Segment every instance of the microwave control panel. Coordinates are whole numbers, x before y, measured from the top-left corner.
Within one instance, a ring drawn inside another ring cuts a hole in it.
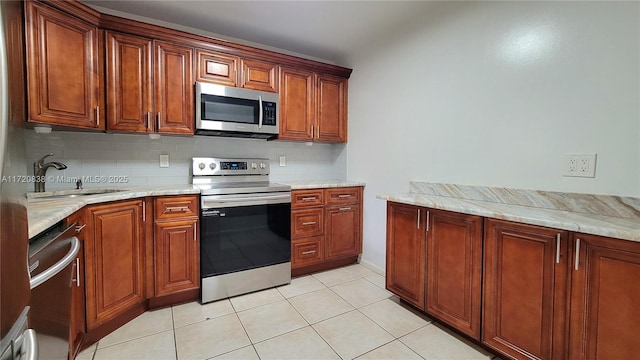
[[[276,103],[274,102],[263,101],[262,103],[263,107],[263,124],[266,125],[276,125]]]

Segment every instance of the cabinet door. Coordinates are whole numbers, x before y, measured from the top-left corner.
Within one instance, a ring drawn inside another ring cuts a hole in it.
[[[316,102],[317,106],[315,134],[318,141],[327,142],[347,142],[347,79],[328,75],[319,74],[317,78],[317,98]]]
[[[196,230],[197,219],[155,223],[155,296],[161,296],[195,288],[199,288],[199,248],[198,235]]]
[[[241,59],[242,77],[241,87],[256,90],[270,92],[277,92],[277,64],[255,60]]]
[[[29,122],[85,128],[104,129],[103,113],[104,109],[101,105],[100,64],[99,56],[98,31],[97,27],[33,1],[25,1],[27,66]]]
[[[150,123],[153,109],[152,72],[152,43],[150,39],[107,31],[106,35],[107,61],[106,73],[107,81],[107,128],[111,131],[146,132],[150,130]]]
[[[238,57],[199,49],[197,49],[196,52],[197,65],[196,76],[196,81],[201,82],[205,82],[235,87],[237,84],[237,77]]]
[[[425,309],[425,231],[424,227],[425,221],[425,211],[418,207],[389,202],[387,206],[386,273],[386,288],[408,302],[423,310]]]
[[[145,301],[144,290],[144,268],[141,213],[142,201],[136,200],[89,207],[87,214],[87,222],[85,248],[87,326],[90,330],[114,318],[141,303]]]
[[[192,71],[193,63],[193,48],[155,41],[155,106],[156,112],[155,129],[157,133],[194,134],[194,92]]]
[[[84,246],[86,222],[84,215],[84,211],[81,210],[67,218],[67,224],[71,224],[76,223],[76,236],[80,242],[80,249],[73,265],[72,285],[71,296],[71,308],[69,334],[70,353],[74,356],[79,352],[82,341],[86,332],[85,321],[85,283]]]
[[[518,359],[565,359],[566,308],[567,232],[535,226],[490,219],[485,219],[483,311],[483,329],[482,342],[503,353]]]
[[[315,100],[314,73],[309,71],[281,67],[280,101],[279,119],[280,123],[279,139],[312,141],[314,137],[313,128],[315,121]]]
[[[292,257],[291,265],[292,269],[320,263],[324,260],[324,237],[322,236],[299,239],[292,239],[292,249],[291,251]]]
[[[427,266],[426,311],[464,333],[478,340],[480,339],[481,287],[482,265],[482,217],[437,210],[429,210],[427,230],[427,245],[426,258]]]
[[[352,205],[333,206],[325,208],[325,258],[328,260],[351,256],[356,256],[361,253],[361,207],[357,204],[350,204]]]
[[[640,248],[640,243],[582,234],[574,234],[574,241],[571,249],[574,255],[571,265],[571,302],[569,359],[628,359],[637,358],[640,351],[640,342],[636,331],[640,317]]]

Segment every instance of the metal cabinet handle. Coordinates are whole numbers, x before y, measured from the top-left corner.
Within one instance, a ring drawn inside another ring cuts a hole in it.
[[[346,208],[339,208],[340,211],[345,211],[353,209],[350,207],[344,207]]]
[[[320,124],[316,125],[317,130],[316,131],[316,139],[319,139],[320,135],[320,125],[318,125]]]
[[[575,259],[575,267],[574,265],[575,270],[578,270],[579,268],[579,258],[580,244],[580,240],[578,237],[576,240]]]
[[[558,233],[556,237],[556,263],[560,263],[560,245],[561,240],[560,237],[560,233]]]
[[[302,255],[306,255],[316,253],[316,250],[309,250],[311,251],[306,251],[302,252]]]
[[[316,199],[315,195],[314,197],[304,197],[303,196],[302,201],[312,201],[316,200]]]
[[[417,229],[420,229],[420,219],[421,209],[418,209],[417,214]]]
[[[76,233],[80,233],[86,226],[86,224],[82,225],[78,225],[75,227],[75,231]]]
[[[427,209],[426,218],[426,230],[428,233],[429,229],[429,214],[430,214],[428,210]]]
[[[99,127],[100,125],[100,113],[99,106],[96,106],[96,110],[95,108],[96,114],[96,127]]]
[[[312,221],[310,222],[304,222],[301,224],[305,226],[308,225],[313,225],[317,223],[318,222]]]
[[[311,139],[314,139],[314,125],[311,125]]]
[[[189,211],[189,210],[188,206],[181,206],[177,207],[167,207],[166,210],[168,212],[185,212]]]
[[[151,112],[147,112],[145,116],[146,122],[146,128],[148,129],[150,128],[150,124]]]
[[[262,97],[260,96],[258,96],[259,106],[259,119],[258,128],[261,129],[263,124],[263,110]]]
[[[337,196],[339,197],[337,198],[347,198],[351,197],[351,194],[341,194]]]
[[[194,242],[197,241],[197,222],[196,222],[193,224],[194,228]]]
[[[76,271],[75,278],[71,280],[73,281],[71,282],[75,282],[77,287],[80,287],[80,269],[79,258],[76,258],[75,265],[75,273]]]
[[[143,217],[143,221],[146,221],[146,201],[143,200],[142,205]]]

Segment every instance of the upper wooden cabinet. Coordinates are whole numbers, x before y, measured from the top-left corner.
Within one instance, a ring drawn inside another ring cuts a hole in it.
[[[237,56],[233,56],[200,49],[196,49],[196,57],[197,61],[196,72],[196,81],[212,83],[228,86],[236,87],[238,82],[238,78],[237,74],[239,59]]]
[[[637,358],[640,350],[636,329],[640,318],[640,249],[640,243],[583,234],[573,234],[572,251],[574,255],[570,262],[571,281],[570,306],[569,359],[628,359]]]
[[[108,130],[113,131],[140,132],[153,132],[169,134],[193,134],[194,130],[193,108],[194,98],[192,71],[193,48],[156,41],[146,38],[114,32],[106,32],[107,60],[107,88]]]
[[[27,92],[28,110],[28,121],[37,123],[104,130],[105,128],[103,99],[101,81],[101,65],[98,27],[43,4],[31,1],[25,1],[26,60],[28,87]]]
[[[163,42],[155,41],[155,93],[156,127],[157,133],[194,134],[194,93],[192,69],[193,65],[193,48]]]
[[[243,59],[241,60],[242,76],[241,87],[255,90],[271,92],[278,92],[277,84],[278,85],[277,77],[278,75],[276,64],[257,60]]]
[[[347,79],[293,68],[280,67],[280,130],[279,139],[327,142],[347,142]]]

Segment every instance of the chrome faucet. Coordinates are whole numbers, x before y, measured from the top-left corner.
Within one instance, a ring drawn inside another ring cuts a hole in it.
[[[49,153],[38,160],[34,162],[34,173],[35,179],[34,184],[35,188],[34,192],[44,192],[45,190],[46,172],[49,167],[54,167],[58,170],[63,170],[68,167],[64,164],[59,162],[51,161],[53,162],[44,163],[45,158],[55,155],[53,153]]]

